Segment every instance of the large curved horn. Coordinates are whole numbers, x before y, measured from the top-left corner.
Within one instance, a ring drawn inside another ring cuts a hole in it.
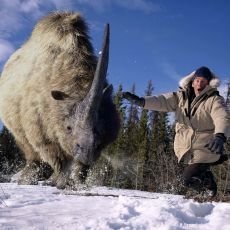
[[[89,124],[95,120],[94,117],[96,114],[100,105],[103,94],[103,89],[105,85],[108,66],[109,58],[109,49],[110,33],[110,29],[109,24],[106,24],[104,32],[103,44],[102,45],[102,50],[99,57],[91,88],[83,102],[82,102],[80,106],[82,108],[79,108],[82,115],[81,121],[85,123],[86,122],[88,126]]]
[[[90,90],[88,96],[89,94],[89,99],[95,102],[98,101],[97,98],[98,97],[102,96],[103,92],[103,89],[105,85],[104,83],[105,83],[107,73],[109,58],[109,39],[110,33],[109,24],[107,24],[105,28],[104,35],[103,43],[102,48],[101,54],[100,54],[96,69],[94,76],[94,79]]]

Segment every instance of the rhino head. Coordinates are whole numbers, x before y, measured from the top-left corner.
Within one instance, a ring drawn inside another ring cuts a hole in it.
[[[109,25],[108,23],[105,28],[103,41],[102,50],[98,59],[96,69],[91,87],[89,91],[86,95],[84,99],[74,108],[75,110],[73,114],[69,119],[72,119],[74,124],[72,127],[69,127],[71,134],[71,151],[74,158],[79,160],[82,163],[86,165],[90,165],[99,157],[101,149],[112,140],[116,137],[116,132],[112,136],[114,137],[108,138],[111,133],[106,133],[108,129],[109,122],[113,123],[113,118],[111,119],[110,113],[116,113],[115,107],[112,102],[111,96],[112,92],[112,86],[107,84],[106,78],[109,58],[109,38],[110,34]],[[64,92],[56,91],[52,91],[51,93],[54,99],[59,100],[64,100],[67,96]],[[114,121],[116,123],[118,121]],[[114,131],[110,132],[114,133]],[[66,140],[67,142],[70,140]]]

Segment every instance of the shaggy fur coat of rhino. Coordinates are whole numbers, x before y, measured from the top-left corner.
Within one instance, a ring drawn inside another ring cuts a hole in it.
[[[84,181],[88,168],[95,162],[100,155],[101,150],[116,138],[119,128],[119,117],[115,106],[112,101],[112,87],[106,82],[106,75],[108,59],[109,26],[105,35],[104,48],[99,61],[95,55],[89,38],[87,24],[78,13],[56,12],[43,17],[36,25],[28,41],[11,56],[5,65],[0,80],[0,118],[13,135],[17,143],[25,155],[27,163],[19,179],[19,183],[26,184],[36,184],[39,179],[44,176],[42,162],[46,162],[53,169],[52,184],[61,187],[72,186]]]

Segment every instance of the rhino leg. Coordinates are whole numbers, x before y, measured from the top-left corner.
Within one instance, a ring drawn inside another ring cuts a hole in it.
[[[52,170],[50,166],[47,164],[41,161],[39,154],[33,150],[32,146],[29,143],[25,138],[20,138],[20,140],[16,139],[17,144],[24,154],[27,162],[25,167],[21,170],[19,180],[18,178],[18,183],[21,184],[37,184],[39,180],[43,180],[47,178],[52,174]]]
[[[55,186],[60,189],[65,189],[68,183],[69,178],[70,174],[71,166],[70,168],[71,162],[70,160],[65,160],[67,161],[63,161],[62,164],[60,162],[60,167],[58,167],[58,169],[53,166],[56,170],[54,170],[54,172],[50,178],[46,181],[46,184],[51,186]]]
[[[57,188],[62,189],[68,189],[77,190],[82,187],[82,186],[85,182],[89,170],[89,166],[85,165],[78,161],[69,160],[64,167],[63,167],[61,172],[57,174],[58,173],[54,173],[51,177],[49,181],[50,181],[50,185],[56,186]]]
[[[69,166],[71,161],[67,160],[60,163],[60,167],[58,171],[56,167],[56,169],[52,175],[46,182],[46,184],[51,186],[55,186],[60,189],[65,189],[67,184],[68,179],[70,174],[70,167],[67,166]]]
[[[46,139],[43,139],[39,142],[33,143],[35,147],[37,152],[39,152],[40,157],[42,161],[46,162],[51,166],[55,173],[59,173],[61,170],[62,166],[62,162],[66,161],[65,160],[65,157],[59,146],[57,144],[49,143],[48,142]]]
[[[65,189],[67,184],[68,178],[68,177],[65,173],[61,172],[59,173],[53,173],[51,177],[47,180],[46,181],[46,185],[55,186],[59,189]]]
[[[75,161],[72,166],[71,169],[71,173],[69,178],[71,183],[72,181],[73,185],[76,184],[76,185],[80,183],[80,184],[84,184],[88,174],[90,166],[84,164],[79,161]]]
[[[38,184],[38,180],[39,181],[45,180],[50,177],[53,171],[49,165],[43,162],[31,161],[33,162],[27,162],[27,163],[23,170],[21,171],[20,176],[18,180],[18,184],[24,184],[33,185]]]
[[[68,167],[71,157],[65,156],[63,152],[57,144],[53,144],[52,143],[48,144],[41,144],[39,147],[38,145],[40,154],[42,160],[46,162],[50,165],[54,172],[51,177],[46,180],[46,184],[51,186],[55,186],[58,188],[63,189],[65,188],[67,183],[67,179],[69,175]],[[47,141],[43,141],[43,143],[47,143]]]

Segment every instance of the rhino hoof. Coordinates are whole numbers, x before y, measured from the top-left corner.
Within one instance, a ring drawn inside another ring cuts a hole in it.
[[[75,162],[75,163],[72,167],[70,177],[71,180],[82,183],[85,183],[85,181],[87,177],[89,169],[89,166],[85,165],[80,162]]]
[[[17,179],[18,184],[35,185],[37,185],[39,180],[40,181],[47,179],[52,174],[52,170],[50,166],[45,163],[35,162],[29,162],[20,173],[20,176],[18,180]]]
[[[33,162],[28,164],[24,167],[24,169],[20,172],[20,176],[17,182],[19,183],[17,184],[28,185],[34,185],[38,184],[38,174],[39,168],[37,163]]]

